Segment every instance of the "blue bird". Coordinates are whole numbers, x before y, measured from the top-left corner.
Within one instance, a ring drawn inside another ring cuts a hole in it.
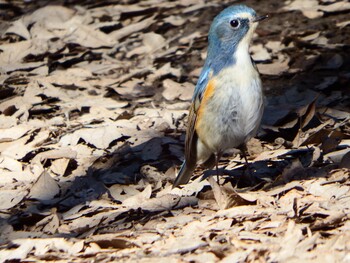
[[[218,161],[226,149],[244,147],[249,139],[255,136],[260,125],[263,112],[263,95],[261,81],[257,70],[248,50],[251,39],[259,21],[263,20],[269,16],[258,16],[254,10],[244,5],[235,5],[227,8],[214,18],[209,31],[207,57],[193,94],[188,120],[185,144],[185,159],[179,172],[173,184],[173,188],[188,183],[198,163],[206,168],[211,169],[215,165],[218,170]]]

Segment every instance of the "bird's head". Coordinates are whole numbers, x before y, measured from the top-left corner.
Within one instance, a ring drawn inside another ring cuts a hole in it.
[[[236,6],[231,6],[223,10],[219,15],[215,17],[210,28],[209,35],[209,44],[213,44],[211,42],[218,44],[218,41],[222,45],[227,45],[231,46],[239,43],[243,40],[245,40],[249,43],[252,36],[259,21],[264,20],[268,16],[257,16],[256,12],[251,8],[244,5],[234,5]]]
[[[256,28],[259,21],[263,20],[268,17],[267,15],[263,16],[258,16],[254,10],[244,5],[234,5],[236,6],[231,6],[225,9],[218,15],[214,19],[210,28],[209,35],[209,43],[208,56],[216,56],[220,53],[226,56],[232,57],[232,55],[240,44],[247,53],[248,51],[249,43]]]

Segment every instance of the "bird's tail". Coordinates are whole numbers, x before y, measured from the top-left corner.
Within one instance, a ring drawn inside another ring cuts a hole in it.
[[[195,169],[195,165],[189,166],[191,165],[187,165],[186,161],[184,161],[176,178],[173,184],[173,188],[174,188],[180,185],[187,184],[191,177]]]

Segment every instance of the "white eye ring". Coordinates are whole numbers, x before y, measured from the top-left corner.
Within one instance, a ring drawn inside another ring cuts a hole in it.
[[[237,19],[232,19],[230,22],[230,26],[235,29],[237,29],[240,25],[240,21]]]

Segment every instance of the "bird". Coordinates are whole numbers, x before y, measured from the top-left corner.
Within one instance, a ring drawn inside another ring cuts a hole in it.
[[[262,89],[262,83],[256,66],[249,53],[249,47],[252,37],[259,22],[266,19],[269,15],[257,16],[255,10],[245,5],[234,5],[226,8],[215,17],[209,29],[207,56],[193,93],[187,124],[185,144],[185,156],[184,161],[173,184],[173,188],[188,183],[197,165],[201,165],[205,168],[212,169],[215,165],[218,175],[218,162],[225,151],[232,148],[244,148],[248,140],[256,135],[260,125],[264,107],[264,97]]]

